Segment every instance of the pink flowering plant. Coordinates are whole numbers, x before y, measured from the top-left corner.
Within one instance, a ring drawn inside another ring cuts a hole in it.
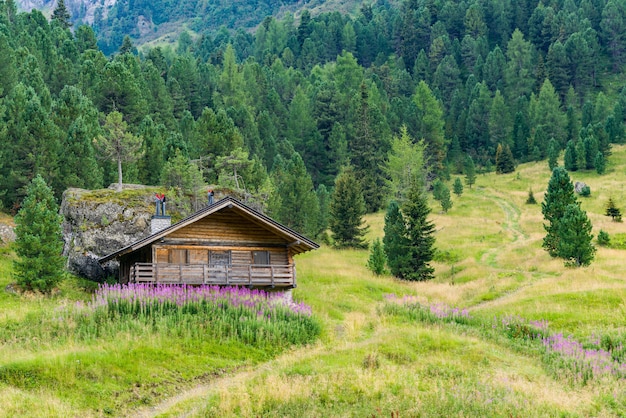
[[[272,352],[277,352],[292,345],[302,345],[314,341],[320,333],[320,325],[307,305],[286,300],[280,293],[272,293],[240,287],[153,285],[132,284],[128,285],[105,285],[100,286],[89,302],[78,302],[73,305],[60,307],[54,311],[27,319],[28,327],[8,324],[0,333],[0,340],[25,347],[46,345],[53,346],[71,341],[96,341],[101,338],[114,339],[121,334],[131,334],[137,336],[161,336],[175,338],[192,345],[206,341],[243,343]]]
[[[83,306],[77,306],[78,320],[77,331],[84,333],[86,337],[98,338],[115,332],[121,327],[138,330],[145,330],[199,339],[208,338],[224,340],[232,339],[257,346],[272,346],[279,347],[295,344],[305,344],[315,339],[320,333],[319,323],[312,317],[311,310],[307,305],[286,300],[281,293],[269,293],[262,290],[238,287],[125,284],[104,285],[98,289],[91,301]]]
[[[408,296],[401,298],[394,295],[386,295],[383,309],[384,313],[427,323],[446,323],[455,324],[468,330],[473,329],[478,330],[481,335],[500,340],[504,337],[518,349],[534,352],[541,355],[547,368],[554,374],[575,384],[586,384],[591,380],[609,376],[620,379],[626,378],[626,350],[622,341],[622,337],[598,336],[593,335],[590,341],[583,343],[571,336],[550,332],[547,320],[528,320],[516,315],[509,315],[502,317],[494,317],[490,322],[470,315],[467,309],[454,308],[441,303],[427,304],[418,303],[414,297]]]

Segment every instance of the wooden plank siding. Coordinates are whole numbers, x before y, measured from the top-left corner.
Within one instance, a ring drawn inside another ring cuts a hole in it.
[[[268,232],[268,230],[260,225],[244,217],[232,210],[226,209],[199,220],[193,224],[184,227],[169,234],[166,238],[174,240],[200,241],[217,243],[224,242],[248,243],[260,245],[265,244],[269,244],[288,245],[286,240],[274,234]]]
[[[228,285],[240,285],[262,287],[296,287],[296,275],[294,255],[310,249],[317,248],[317,244],[249,209],[234,201],[225,207],[193,220],[182,220],[178,228],[173,227],[129,246],[102,259],[107,260],[118,254],[120,265],[120,282]]]

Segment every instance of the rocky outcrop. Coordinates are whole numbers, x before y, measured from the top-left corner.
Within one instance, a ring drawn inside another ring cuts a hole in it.
[[[186,196],[172,192],[166,192],[163,188],[124,184],[122,192],[115,192],[115,184],[106,189],[92,191],[73,188],[64,192],[60,210],[63,220],[64,254],[67,258],[67,267],[70,272],[95,281],[101,281],[108,277],[117,277],[118,262],[110,262],[104,268],[98,263],[98,259],[133,243],[151,234],[151,219],[155,212],[155,193],[167,193],[167,214],[172,216],[174,222],[181,219],[206,206],[206,196]],[[215,190],[215,202],[229,194],[258,210],[263,211],[262,199],[255,199],[249,194],[238,193],[227,189]]]
[[[574,185],[574,189],[576,193],[580,194],[582,193],[584,188],[587,187],[587,184],[583,182],[577,181],[576,181]]]
[[[0,221],[0,245],[9,243],[15,241],[16,236],[14,231],[14,227],[13,223]]]
[[[154,212],[154,188],[125,185],[125,189],[120,194],[110,189],[91,191],[76,189],[69,189],[64,192],[60,211],[63,217],[64,254],[67,258],[67,266],[69,271],[80,276],[99,281],[107,277],[116,275],[117,265],[112,263],[104,269],[97,263],[99,258],[130,244],[150,234],[150,219]]]

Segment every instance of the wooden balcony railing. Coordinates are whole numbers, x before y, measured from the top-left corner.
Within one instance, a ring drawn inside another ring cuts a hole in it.
[[[136,263],[131,267],[130,276],[130,282],[137,283],[174,284],[194,284],[227,285],[266,286],[275,287],[295,287],[295,270],[293,265],[266,265],[238,264],[224,265],[200,264],[170,264]]]

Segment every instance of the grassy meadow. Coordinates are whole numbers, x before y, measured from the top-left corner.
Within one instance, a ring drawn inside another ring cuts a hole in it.
[[[20,296],[0,291],[0,408],[0,416],[221,416],[316,417],[499,416],[626,416],[626,355],[622,343],[626,343],[626,250],[598,247],[595,261],[587,268],[567,268],[540,248],[544,234],[541,204],[550,174],[546,162],[520,165],[514,174],[480,174],[471,190],[466,186],[462,196],[452,195],[454,205],[447,214],[440,213],[436,202],[431,202],[436,232],[435,280],[427,282],[401,282],[389,276],[375,276],[366,269],[367,251],[322,249],[297,257],[298,286],[293,292],[295,300],[310,306],[321,334],[311,344],[279,347],[245,344],[233,338],[206,338],[151,329],[117,327],[102,335],[86,338],[45,328],[48,320],[64,310],[91,299],[91,286],[70,278],[53,297]],[[595,236],[601,228],[612,237],[626,236],[626,224],[613,222],[603,212],[609,196],[625,211],[626,146],[614,147],[605,176],[593,172],[569,173],[573,180],[587,182],[592,196],[580,199],[592,222]],[[11,283],[11,252],[5,249],[0,256],[0,289]],[[383,235],[384,213],[367,216],[370,240]],[[525,204],[531,187],[539,204]],[[582,357],[576,357],[565,351],[576,348]]]

